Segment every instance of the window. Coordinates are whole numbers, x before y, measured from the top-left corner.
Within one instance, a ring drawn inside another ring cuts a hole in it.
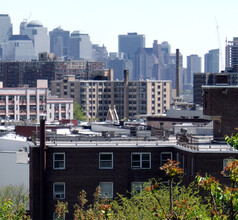
[[[54,212],[53,215],[53,220],[65,220],[65,215],[60,217],[58,217],[58,213]]]
[[[161,161],[160,159],[161,163],[161,167],[162,166],[169,161],[168,160],[168,159],[172,160],[172,152],[162,152],[161,155]]]
[[[113,169],[113,153],[103,153],[105,152],[99,154],[99,168],[102,169]]]
[[[144,186],[144,182],[132,182],[131,187],[131,192],[136,194],[137,193],[143,192],[141,191],[144,189],[143,184]]]
[[[132,168],[145,169],[150,169],[151,167],[151,154],[149,153],[132,153],[132,165],[131,163]]]
[[[63,182],[57,182],[53,183],[53,198],[56,199],[64,199],[65,197],[65,183]]]
[[[229,177],[229,171],[225,171],[225,167],[229,166],[228,165],[228,163],[230,163],[234,161],[234,159],[230,158],[226,158],[228,159],[223,159],[223,165],[224,177]]]
[[[99,197],[104,198],[113,198],[113,183],[111,182],[100,182],[99,185],[101,192],[101,196]]]
[[[65,153],[54,153],[53,156],[53,169],[65,169]]]

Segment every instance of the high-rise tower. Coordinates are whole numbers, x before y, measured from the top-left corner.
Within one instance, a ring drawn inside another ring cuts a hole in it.
[[[119,53],[122,52],[126,54],[128,59],[134,60],[135,53],[138,49],[139,48],[144,48],[145,46],[145,36],[143,35],[139,35],[136,33],[129,33],[126,35],[119,35],[118,38],[118,47]]]
[[[226,47],[226,69],[233,68],[234,65],[237,64],[238,64],[238,37],[234,37],[233,40],[234,41],[228,41]]]
[[[219,49],[212,49],[214,50],[209,50],[209,52],[205,54],[204,59],[204,71],[210,73],[218,73],[219,71]]]
[[[12,33],[12,27],[11,20],[9,16],[10,15],[4,14],[0,14],[0,44],[3,43],[7,42],[10,37],[11,37]]]

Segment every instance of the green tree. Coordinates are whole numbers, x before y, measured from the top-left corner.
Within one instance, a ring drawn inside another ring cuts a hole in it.
[[[29,193],[28,191],[23,184],[19,185],[8,185],[0,189],[0,219],[6,219],[21,220],[30,219],[26,214],[26,208],[29,204]]]
[[[85,121],[86,118],[85,117],[83,108],[76,102],[74,102],[74,111],[73,109],[74,114],[74,118],[82,121]]]

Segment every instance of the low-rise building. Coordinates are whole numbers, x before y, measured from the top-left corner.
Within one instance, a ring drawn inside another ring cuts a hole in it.
[[[65,119],[73,119],[73,99],[69,98],[62,98],[54,97],[50,96],[48,86],[47,80],[37,80],[37,87],[19,87],[15,88],[3,87],[2,81],[0,84],[0,118],[6,120],[24,121],[28,121],[39,122],[41,113],[47,115],[47,122],[58,121]]]

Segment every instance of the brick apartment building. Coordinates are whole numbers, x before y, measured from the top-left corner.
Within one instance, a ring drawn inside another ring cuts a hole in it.
[[[90,79],[94,77],[94,70],[101,70],[105,69],[105,62],[83,61],[61,61],[49,59],[48,58],[44,59],[44,55],[43,58],[38,61],[35,60],[31,61],[20,61],[8,62],[0,61],[0,81],[4,81],[3,82],[4,87],[18,87],[19,85],[23,85],[27,84],[30,87],[36,87],[36,83],[37,79],[48,79],[49,88],[52,80],[58,80],[62,79],[62,75],[69,74],[74,75],[78,79]],[[38,55],[41,56],[42,54]]]
[[[30,208],[31,218],[35,220],[40,219],[53,219],[57,200],[69,202],[69,214],[66,215],[66,219],[73,219],[73,205],[78,202],[78,196],[80,191],[84,189],[87,193],[87,197],[91,203],[96,186],[101,186],[102,197],[113,198],[117,198],[117,193],[128,196],[128,193],[135,189],[138,190],[149,178],[161,178],[166,181],[163,172],[159,170],[159,167],[166,163],[168,158],[179,161],[186,174],[184,178],[184,184],[188,183],[193,180],[197,173],[204,175],[207,173],[214,176],[224,183],[228,183],[229,179],[224,177],[220,174],[229,159],[238,158],[238,151],[233,150],[225,144],[220,143],[218,144],[213,143],[181,146],[176,143],[176,139],[167,141],[152,140],[150,141],[144,141],[144,139],[132,139],[128,138],[119,140],[112,139],[108,141],[104,140],[100,141],[96,140],[72,141],[64,139],[64,141],[50,141],[44,142],[45,136],[41,135],[41,142],[30,148]],[[45,125],[41,121],[41,134],[45,134],[42,129]]]
[[[157,114],[161,114],[170,108],[171,98],[171,81],[163,80],[139,80],[129,81],[129,71],[125,71],[124,80],[113,80],[113,75],[109,69],[108,76],[108,80],[78,80],[72,75],[63,76],[63,80],[52,81],[52,94],[61,97],[71,97],[83,107],[85,115],[89,118],[97,118],[101,121],[105,121],[108,111],[110,105],[115,107],[118,113],[119,119],[127,118],[128,119],[133,119],[136,115]]]

